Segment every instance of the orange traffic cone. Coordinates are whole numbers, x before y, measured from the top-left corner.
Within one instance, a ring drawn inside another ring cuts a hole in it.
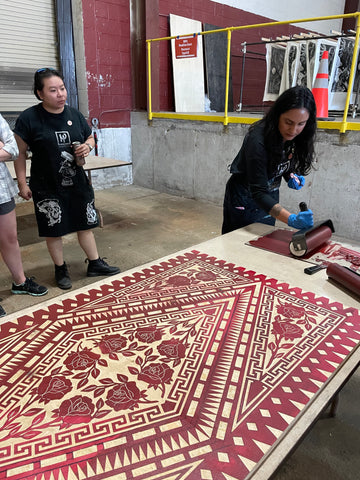
[[[326,49],[322,55],[322,56],[318,72],[312,90],[313,95],[316,103],[317,111],[317,119],[327,119],[328,115],[328,86],[329,82],[328,65],[328,57],[329,53]]]

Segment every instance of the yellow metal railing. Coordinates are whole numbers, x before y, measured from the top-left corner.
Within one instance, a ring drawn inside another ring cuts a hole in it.
[[[268,27],[292,24],[344,18],[356,18],[356,26],[354,48],[351,66],[347,93],[344,111],[342,121],[318,121],[319,128],[340,130],[340,133],[344,133],[348,130],[360,130],[360,123],[352,122],[348,122],[347,118],[352,91],[354,82],[357,54],[359,46],[360,26],[360,11],[348,14],[327,16],[266,23],[247,25],[200,32],[196,35],[204,35],[222,32],[227,32],[227,52],[226,69],[225,102],[224,115],[209,114],[165,112],[152,112],[152,105],[151,61],[151,45],[153,42],[166,41],[183,37],[187,37],[194,33],[151,39],[147,39],[148,81],[148,119],[161,118],[202,121],[220,122],[227,126],[230,123],[238,123],[249,124],[258,120],[258,118],[238,116],[229,116],[228,111],[229,81],[231,52],[231,35],[233,31],[264,27]]]

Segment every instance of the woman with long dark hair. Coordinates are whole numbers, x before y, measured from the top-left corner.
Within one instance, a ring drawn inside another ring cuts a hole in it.
[[[304,186],[305,182],[304,176],[310,172],[314,158],[314,141],[316,129],[316,106],[314,98],[310,90],[304,87],[297,86],[284,91],[275,102],[265,117],[251,126],[244,140],[242,147],[230,167],[231,176],[227,183],[224,201],[224,214],[222,230],[223,234],[256,222],[274,225],[276,219],[296,229],[309,228],[313,225],[313,212],[309,210],[293,214],[279,204],[279,189],[282,177],[287,182],[289,187],[298,190]]]

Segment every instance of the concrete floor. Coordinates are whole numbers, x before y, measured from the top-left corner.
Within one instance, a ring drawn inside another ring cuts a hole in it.
[[[94,230],[100,255],[113,265],[117,265],[124,271],[192,246],[219,235],[222,221],[222,209],[218,206],[203,202],[172,196],[132,185],[96,191],[96,202],[103,215],[104,228]],[[359,368],[342,390],[336,416],[332,419],[325,415],[315,423],[313,427],[272,478],[276,480],[352,480],[360,478],[360,411],[359,407],[360,387],[360,374]],[[0,290],[1,304],[9,314],[65,293],[55,286],[53,267],[44,241],[38,238],[32,202],[17,204],[18,232],[25,272],[29,276],[35,276],[37,282],[47,286],[50,292],[44,297],[37,298],[24,295],[10,295],[11,282],[10,275],[4,264],[0,261]],[[98,281],[99,277],[91,278],[85,277],[86,271],[85,256],[77,243],[75,235],[70,235],[65,238],[64,246],[65,258],[69,266],[74,289]]]

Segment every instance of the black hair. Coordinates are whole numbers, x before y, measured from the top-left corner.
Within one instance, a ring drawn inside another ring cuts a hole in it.
[[[267,151],[276,155],[270,155],[274,160],[274,164],[278,153],[283,147],[283,139],[278,128],[280,116],[284,113],[292,109],[296,109],[305,108],[309,113],[309,117],[304,128],[300,134],[296,136],[292,142],[295,148],[295,169],[298,173],[305,174],[309,173],[314,159],[314,144],[316,129],[316,104],[312,93],[308,88],[300,86],[296,86],[286,90],[280,95],[264,118],[260,121],[264,126],[264,130],[265,146]]]
[[[44,86],[44,80],[45,78],[49,78],[53,76],[57,76],[58,77],[63,81],[65,80],[64,79],[61,73],[55,69],[46,67],[47,68],[41,68],[36,71],[34,75],[34,81],[33,90],[34,94],[38,100],[42,100],[41,99],[38,94],[38,91],[42,91],[42,90]]]

